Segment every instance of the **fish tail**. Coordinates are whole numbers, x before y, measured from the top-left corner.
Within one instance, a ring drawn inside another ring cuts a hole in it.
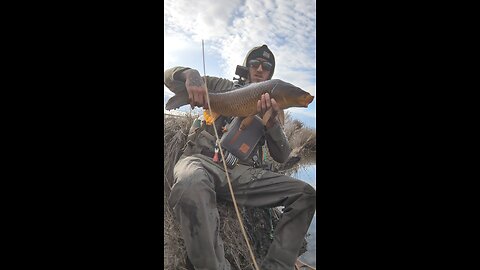
[[[176,94],[168,100],[166,104],[165,109],[168,110],[176,109],[184,105],[190,104],[189,103],[188,93],[186,91],[184,92],[178,93]]]

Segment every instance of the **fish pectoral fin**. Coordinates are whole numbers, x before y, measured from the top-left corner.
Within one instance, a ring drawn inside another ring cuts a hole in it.
[[[247,127],[253,122],[254,116],[253,114],[252,116],[248,116],[242,120],[241,124],[240,122],[240,126],[239,128],[240,130],[244,130]]]
[[[284,126],[285,121],[285,117],[284,112],[282,109],[280,109],[277,115],[277,119],[278,119],[282,127],[283,126]]]
[[[267,110],[264,115],[262,119],[263,125],[266,125],[271,116],[272,116],[273,110],[272,108],[271,108]]]

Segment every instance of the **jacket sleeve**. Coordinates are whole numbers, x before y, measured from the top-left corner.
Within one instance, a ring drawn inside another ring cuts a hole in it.
[[[164,73],[164,83],[166,87],[174,93],[179,93],[183,91],[186,91],[185,85],[185,81],[178,80],[176,77],[177,74],[189,69],[191,69],[187,67],[183,67],[177,66],[179,67],[175,67],[165,70]]]
[[[291,150],[288,140],[281,126],[277,123],[269,129],[267,129],[265,136],[270,155],[276,162],[283,163],[287,161],[290,154]]]
[[[178,66],[165,70],[164,75],[164,83],[167,88],[171,90],[175,94],[187,91],[185,85],[185,81],[180,80],[177,75],[182,72],[192,68]],[[202,76],[202,78],[206,78],[208,91],[213,93],[224,92],[228,91],[232,89],[234,84],[232,81],[226,79],[210,76]]]

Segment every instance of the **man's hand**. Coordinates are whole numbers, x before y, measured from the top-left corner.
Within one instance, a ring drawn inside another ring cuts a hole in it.
[[[257,101],[257,113],[258,111],[260,117],[262,118],[266,111],[267,111],[271,108],[273,108],[272,114],[266,125],[267,128],[270,128],[275,124],[276,120],[275,120],[277,115],[280,110],[280,106],[278,104],[275,100],[276,99],[270,98],[270,97],[268,93],[266,93],[261,96],[261,99]]]
[[[204,108],[204,109],[208,109],[207,97],[205,96],[207,95],[205,83],[203,79],[200,75],[198,71],[193,69],[184,71],[185,75],[185,84],[189,97],[190,103],[192,110],[196,106],[200,106]]]

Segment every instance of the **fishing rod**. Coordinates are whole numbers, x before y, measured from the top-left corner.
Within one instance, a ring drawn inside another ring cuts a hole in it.
[[[219,148],[222,159],[227,180],[230,192],[238,220],[239,221],[241,230],[248,247],[250,255],[252,259],[255,269],[259,270],[257,263],[250,244],[243,224],[237,204],[229,176],[225,159],[221,144],[218,135],[215,123],[213,123],[214,131],[216,139],[216,143]],[[212,114],[206,79],[205,57],[204,54],[204,41],[202,38],[202,52],[203,62],[204,78],[208,108],[210,115]]]

